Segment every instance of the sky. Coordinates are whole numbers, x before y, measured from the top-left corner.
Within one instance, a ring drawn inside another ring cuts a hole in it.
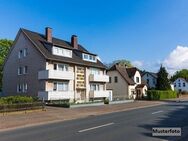
[[[26,0],[0,0],[0,38],[14,39],[20,27],[23,28],[38,32],[43,33],[46,26],[53,28],[53,36],[69,41],[72,34],[79,36],[78,37],[78,42],[84,46],[87,50],[97,54],[103,62],[108,63],[118,59],[126,59],[131,61],[138,68],[156,72],[162,63],[167,68],[168,72],[172,74],[176,71],[184,68],[188,68],[188,0]]]

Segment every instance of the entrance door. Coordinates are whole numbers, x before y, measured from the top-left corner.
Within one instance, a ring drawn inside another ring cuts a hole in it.
[[[138,89],[136,91],[136,99],[141,99],[141,91],[142,90]]]
[[[83,101],[86,100],[86,94],[85,90],[77,90],[77,94],[79,99]]]

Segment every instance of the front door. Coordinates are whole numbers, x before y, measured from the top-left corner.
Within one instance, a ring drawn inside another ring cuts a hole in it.
[[[85,101],[86,99],[86,94],[85,90],[77,90],[77,93],[79,100]]]
[[[142,90],[138,89],[136,91],[136,99],[141,99],[141,91]]]

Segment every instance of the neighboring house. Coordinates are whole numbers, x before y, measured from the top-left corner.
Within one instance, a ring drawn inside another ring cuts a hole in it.
[[[45,28],[45,35],[34,32],[24,29],[20,29],[17,35],[13,45],[6,60],[4,65],[3,76],[3,93],[6,95],[22,95],[37,96],[41,99],[48,100],[56,100],[69,99],[72,101],[86,101],[105,98],[109,96],[109,93],[106,89],[106,84],[109,80],[109,76],[106,75],[106,68],[104,64],[99,60],[97,55],[89,52],[82,46],[77,42],[77,36],[73,35],[70,42],[66,41],[56,38],[52,37],[52,28]]]
[[[143,85],[141,81],[141,76],[140,71],[136,68],[135,67],[131,68],[127,68],[126,66],[122,66],[118,64],[114,64],[107,72],[107,75],[109,75],[109,83],[107,83],[107,89],[109,89],[113,91],[113,98],[114,100],[129,99],[134,98],[139,99],[146,95],[147,87],[144,83]]]
[[[144,71],[143,73],[142,71],[141,77],[142,75],[142,80],[146,82],[149,89],[156,88],[157,82],[157,73],[150,72]]]
[[[184,91],[188,92],[188,80],[183,78],[178,78],[173,82],[174,84],[174,89],[179,92],[183,92]]]

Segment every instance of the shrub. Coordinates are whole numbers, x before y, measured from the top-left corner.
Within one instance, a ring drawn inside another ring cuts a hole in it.
[[[60,100],[58,101],[50,101],[52,102],[45,104],[48,106],[59,107],[70,108],[70,104],[69,100]]]
[[[34,101],[32,97],[28,96],[10,96],[6,97],[1,97],[0,100],[0,104],[15,104],[20,103],[18,104],[23,103],[32,103]]]
[[[149,100],[160,100],[173,98],[177,98],[177,93],[174,91],[169,90],[165,91],[159,90],[148,90],[147,92],[147,96]]]
[[[104,104],[109,104],[109,99],[105,99],[104,102]]]

